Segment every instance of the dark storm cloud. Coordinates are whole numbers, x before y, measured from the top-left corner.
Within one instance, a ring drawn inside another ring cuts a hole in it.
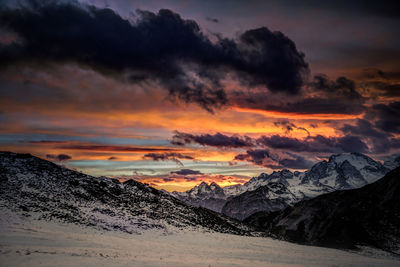
[[[303,139],[299,139],[285,136],[274,135],[269,137],[263,136],[257,139],[257,145],[265,148],[251,149],[247,150],[246,153],[236,155],[234,160],[251,162],[253,164],[267,167],[275,169],[287,168],[298,169],[306,169],[312,166],[314,163],[303,156],[291,152],[333,153],[352,152],[357,152],[364,153],[369,151],[368,147],[360,137],[352,135],[348,135],[343,137],[325,137],[320,135],[314,136],[309,136]]]
[[[390,71],[384,71],[380,69],[376,68],[367,68],[363,69],[359,76],[362,78],[367,79],[376,79],[395,80],[399,80],[400,78],[400,72]]]
[[[296,102],[278,105],[274,104],[267,104],[264,109],[282,112],[304,114],[360,114],[365,111],[364,104],[365,100],[356,89],[356,82],[345,77],[340,77],[335,80],[336,81],[330,80],[325,74],[315,75],[312,82],[308,85],[311,92],[318,93],[317,96],[310,98],[305,98]]]
[[[351,134],[341,137],[325,137],[321,135],[311,136],[301,139],[279,135],[265,136],[256,139],[245,136],[228,136],[218,133],[214,135],[207,134],[195,135],[186,133],[176,132],[170,143],[177,145],[184,145],[194,143],[206,146],[222,147],[229,148],[243,148],[264,147],[275,149],[286,150],[296,152],[324,152],[328,153],[355,152],[364,153],[368,151],[368,147],[360,137]],[[268,150],[256,150],[252,153],[268,153]],[[285,120],[284,125],[290,125],[290,121],[287,124]],[[277,125],[281,125],[280,121]]]
[[[355,114],[355,115],[363,113],[366,110],[363,104],[342,99],[328,98],[314,97],[316,98],[306,98],[297,102],[292,103],[276,104],[268,104],[264,106],[264,109],[267,110],[287,113],[308,114]]]
[[[374,94],[374,90],[378,92],[379,96],[394,97],[400,97],[400,72],[388,71],[384,71],[380,69],[374,68],[366,68],[359,74],[359,78],[363,80],[361,87]]]
[[[4,7],[0,8],[0,26],[16,33],[23,42],[6,45],[0,44],[0,63],[3,67],[18,63],[59,63],[74,62],[94,69],[103,74],[121,78],[126,77],[130,82],[137,83],[154,80],[167,89],[172,98],[188,102],[195,102],[211,112],[213,108],[228,104],[228,98],[221,82],[227,73],[236,75],[242,83],[251,86],[263,86],[273,92],[298,93],[304,83],[304,79],[308,72],[308,65],[304,60],[304,54],[298,51],[293,41],[280,32],[273,32],[265,27],[246,31],[235,39],[230,39],[219,37],[217,42],[212,42],[204,35],[195,21],[182,19],[179,15],[165,8],[157,13],[137,10],[136,22],[131,22],[121,17],[111,9],[80,4],[74,1],[69,2],[47,1],[41,4],[37,1],[29,0],[17,9]]]
[[[217,18],[207,17],[206,16],[206,20],[216,23],[219,23],[219,20]]]
[[[233,148],[248,147],[253,146],[253,141],[250,137],[244,136],[243,137],[237,136],[229,136],[219,133],[213,135],[207,134],[195,135],[176,131],[172,138],[171,143],[177,145],[183,145],[192,143],[196,143],[201,145],[219,147]]]
[[[400,148],[400,139],[396,138],[385,132],[379,129],[369,121],[362,119],[358,119],[355,125],[346,124],[340,129],[343,133],[348,134],[357,135],[363,138],[366,138],[372,147],[371,148],[372,152],[377,153],[386,153],[392,149]]]
[[[351,152],[368,153],[368,147],[364,141],[359,137],[351,135],[347,135],[342,137],[325,137],[321,135],[316,135],[310,143],[310,146],[319,146],[322,151],[325,145],[327,147],[326,152],[338,153],[345,152]]]
[[[274,154],[270,150],[266,149],[257,149],[253,150],[248,150],[243,154],[239,154],[235,156],[234,160],[245,161],[253,163],[253,164],[271,168],[274,169],[290,168],[295,169],[306,169],[312,166],[313,162],[307,159],[302,156],[292,153],[286,152],[281,155]]]
[[[365,108],[364,104],[366,100],[359,92],[359,86],[354,81],[344,77],[340,77],[335,80],[331,80],[324,74],[315,75],[313,80],[303,87],[303,94],[298,97],[290,98],[286,97],[274,98],[266,96],[261,93],[246,94],[245,92],[235,92],[234,98],[237,106],[287,113],[306,114],[360,114],[364,112]]]
[[[307,0],[298,2],[296,1],[284,0],[283,2],[290,6],[297,5],[301,5],[301,7],[312,8],[324,9],[341,14],[345,13],[354,15],[361,14],[359,15],[365,14],[392,18],[399,19],[399,15],[400,9],[397,0],[388,0],[384,2],[373,0],[356,0],[352,1],[342,0],[329,1],[311,0]]]
[[[275,127],[276,126],[280,126],[284,129],[286,134],[287,134],[294,130],[295,129],[301,130],[305,131],[309,136],[310,134],[310,133],[307,129],[303,127],[299,127],[294,124],[295,123],[290,122],[287,120],[280,120],[282,121],[278,121],[274,122]]]
[[[183,159],[190,160],[194,160],[194,158],[190,156],[185,155],[180,153],[148,153],[143,156],[144,159],[151,159],[154,161],[173,161],[178,164],[178,165],[183,166],[182,162],[179,160]]]
[[[267,159],[269,162],[269,164],[273,164],[272,163],[277,161],[279,159],[273,155],[270,150],[266,149],[250,149],[252,150],[248,150],[243,154],[239,154],[235,156],[234,160],[245,161],[251,162],[257,165],[263,165],[263,167],[266,163],[265,160]]]
[[[376,138],[386,138],[387,134],[383,132],[376,129],[372,124],[372,123],[366,120],[362,119],[357,119],[355,125],[344,124],[344,125],[340,130],[347,134],[352,134]]]
[[[308,143],[296,138],[289,137],[277,135],[273,135],[269,137],[264,136],[260,137],[257,141],[260,145],[268,147],[275,149],[281,149],[295,151],[307,151],[311,149],[308,144]]]
[[[314,75],[314,79],[311,83],[311,87],[312,86],[314,90],[321,91],[338,98],[345,98],[351,100],[359,100],[363,98],[356,90],[356,85],[354,81],[349,79],[345,77],[338,77],[335,81],[329,80],[327,76],[323,74]]]
[[[302,156],[287,152],[286,154],[291,157],[287,158],[284,158],[279,161],[279,167],[276,168],[280,169],[283,168],[302,169],[307,169],[314,165],[315,164],[311,161]]]
[[[347,135],[342,137],[325,137],[321,135],[309,136],[304,139],[300,139],[284,136],[275,135],[268,137],[264,136],[259,138],[257,141],[258,144],[271,148],[291,151],[298,152],[322,152],[331,153],[352,152],[356,152],[363,153],[368,152],[368,148],[366,144],[359,137],[351,135]]]
[[[47,154],[46,157],[47,159],[59,161],[66,161],[72,159],[72,157],[68,155],[64,154],[52,155],[54,154]]]
[[[367,112],[365,118],[368,120],[373,120],[377,128],[381,130],[389,133],[398,134],[400,133],[400,103],[398,100],[397,102],[393,102],[386,104],[377,104],[372,106]]]
[[[182,169],[178,171],[174,171],[170,173],[172,174],[185,175],[202,175],[203,173],[199,171],[188,169]]]
[[[400,83],[396,83],[379,81],[373,81],[369,82],[366,82],[362,84],[367,88],[372,88],[379,91],[379,94],[384,96],[391,97],[399,97],[400,95]]]

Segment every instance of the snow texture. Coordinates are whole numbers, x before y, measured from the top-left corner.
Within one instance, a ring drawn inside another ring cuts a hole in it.
[[[388,267],[400,265],[399,259],[389,255],[369,248],[357,253],[325,248],[298,245],[269,238],[241,236],[217,233],[207,233],[191,230],[182,230],[172,227],[167,232],[157,230],[145,231],[141,234],[129,234],[118,231],[108,231],[95,229],[87,226],[67,223],[57,223],[52,221],[36,220],[30,217],[18,216],[14,213],[2,208],[0,220],[0,266],[14,267],[27,266],[93,266],[97,267],[104,266],[220,266],[329,266],[383,266]]]

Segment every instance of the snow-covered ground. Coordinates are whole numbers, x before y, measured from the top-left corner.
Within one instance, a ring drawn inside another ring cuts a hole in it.
[[[0,219],[0,266],[115,266],[283,266],[400,266],[400,260],[382,253],[378,256],[375,251],[370,249],[363,254],[368,253],[372,256],[358,254],[339,250],[308,246],[303,246],[268,238],[239,236],[225,234],[194,231],[183,231],[172,228],[168,231],[149,230],[138,234],[131,234],[115,231],[102,231],[82,226],[45,221],[31,220],[25,217],[17,217],[3,210]]]

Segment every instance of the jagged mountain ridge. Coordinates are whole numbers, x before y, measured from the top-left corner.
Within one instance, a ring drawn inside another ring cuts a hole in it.
[[[200,183],[200,184],[185,192],[177,192],[175,191],[170,194],[177,198],[190,205],[197,207],[205,207],[216,212],[220,212],[228,197],[220,186],[214,182],[209,185],[204,182]]]
[[[276,182],[283,183],[285,186],[289,184],[286,179],[290,179],[293,174],[288,170],[283,170],[281,171],[275,171],[270,175],[263,173],[258,177],[254,177],[249,181],[242,185],[238,184],[224,187],[221,187],[213,181],[209,186],[207,183],[203,182],[189,190],[184,192],[173,192],[170,194],[188,204],[198,207],[204,207],[220,213],[225,205],[231,199],[244,193],[252,191],[266,185],[271,182]]]
[[[303,178],[302,176],[301,184],[312,184],[316,186],[326,186],[331,187],[336,190],[357,188],[376,181],[384,175],[390,170],[382,164],[365,155],[358,153],[342,153],[344,154],[332,155],[327,161],[323,161],[314,165],[311,169],[305,172]]]
[[[338,190],[358,188],[367,184],[375,181],[384,176],[389,170],[385,166],[369,157],[359,153],[345,153],[341,154],[333,155],[326,161],[323,161],[316,164],[308,170],[302,173],[298,172],[293,173],[288,170],[274,172],[270,175],[262,175],[256,179],[248,181],[247,188],[257,187],[254,185],[260,185],[268,187],[274,183],[279,183],[285,188],[283,195],[275,194],[272,198],[268,194],[260,195],[256,190],[244,193],[234,197],[227,202],[222,209],[222,213],[231,217],[242,220],[256,212],[261,211],[273,212],[294,204],[299,201],[315,197],[319,195],[331,192]],[[252,207],[250,210],[246,207]]]
[[[285,184],[278,182],[270,182],[266,185],[263,185],[252,191],[247,191],[237,196],[226,202],[226,203],[222,209],[222,213],[237,219],[242,220],[254,213],[259,211],[260,207],[264,210],[268,210],[272,211],[281,210],[299,201],[298,197],[291,192]]]
[[[242,185],[235,185],[222,188],[223,195],[219,187],[218,195],[212,190],[205,190],[200,197],[191,190],[181,193],[173,193],[176,197],[191,205],[205,207],[222,213],[228,216],[241,220],[255,212],[262,211],[275,211],[294,204],[299,201],[337,190],[358,188],[372,182],[384,176],[390,169],[369,157],[359,153],[345,153],[341,154],[333,155],[326,161],[323,161],[316,164],[308,170],[304,172],[292,172],[285,169],[268,174],[263,173],[259,176],[251,179],[246,183]],[[280,200],[279,194],[273,194],[272,199],[270,194],[262,194],[259,192],[273,192],[276,188],[276,183],[279,183],[283,193]],[[256,190],[261,187],[266,187],[262,190]]]
[[[354,248],[358,245],[366,245],[396,253],[400,253],[400,166],[386,175],[382,179],[358,189],[337,191],[308,200],[302,201],[282,211],[272,213],[266,212],[261,212],[254,214],[245,220],[245,222],[258,227],[279,238],[306,244],[340,248]]]
[[[129,233],[134,233],[146,229],[166,229],[170,226],[181,228],[191,227],[213,231],[236,234],[251,234],[251,229],[236,221],[206,209],[189,206],[171,196],[144,184],[131,180],[122,183],[117,180],[104,177],[97,178],[74,171],[28,154],[18,154],[7,152],[0,152],[0,206],[22,215],[35,217],[46,220],[60,220],[65,222],[79,224],[107,230],[118,230]]]
[[[384,162],[385,167],[390,168],[388,169],[393,169],[397,167],[398,166],[400,166],[400,154],[395,154],[393,155],[388,159]]]

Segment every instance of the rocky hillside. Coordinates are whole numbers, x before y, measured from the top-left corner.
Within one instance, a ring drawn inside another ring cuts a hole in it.
[[[181,228],[188,227],[233,234],[251,234],[251,229],[234,220],[207,209],[189,206],[171,196],[146,185],[132,180],[122,183],[117,180],[103,177],[97,178],[80,173],[27,154],[18,154],[7,152],[0,152],[0,208],[9,209],[24,216],[32,216],[41,220],[57,220],[109,230],[117,230],[132,233],[151,228],[166,229],[170,226]]]
[[[260,211],[260,209],[264,210],[273,211],[281,210],[299,201],[298,197],[291,192],[285,184],[278,182],[271,182],[266,185],[263,185],[252,191],[248,191],[241,194],[235,197],[231,200],[226,203],[222,209],[222,213],[230,216],[237,219],[242,220],[254,213]]]
[[[388,173],[388,174],[378,181],[358,189],[338,191],[300,202],[280,212],[259,212],[246,219],[245,222],[258,227],[279,238],[301,243],[339,248],[354,248],[358,245],[366,245],[400,254],[400,167]]]

